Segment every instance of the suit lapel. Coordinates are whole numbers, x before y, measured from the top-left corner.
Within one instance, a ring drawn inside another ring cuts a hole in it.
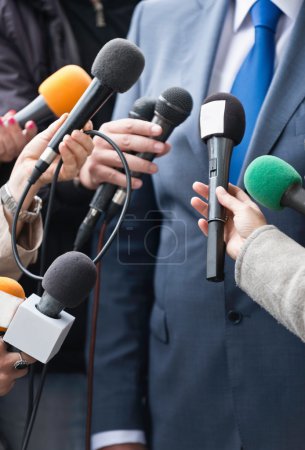
[[[187,120],[184,126],[184,131],[190,143],[192,149],[200,159],[202,164],[204,147],[200,139],[199,121],[200,109],[202,103],[207,94],[209,83],[222,26],[228,4],[228,0],[197,0],[199,8],[186,17],[183,30],[181,30],[183,47],[181,51],[182,58],[180,66],[184,67],[182,78],[183,86],[191,93],[194,103],[194,105],[191,117]]]
[[[238,184],[243,185],[243,176],[246,168],[252,160],[261,155],[269,153],[284,129],[286,125],[298,106],[305,99],[305,47],[304,43],[305,15],[305,1],[302,6],[296,22],[288,45],[275,74],[259,116],[242,170]]]

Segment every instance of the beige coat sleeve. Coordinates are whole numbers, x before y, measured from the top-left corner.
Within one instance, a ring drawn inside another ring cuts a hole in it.
[[[37,257],[37,252],[42,240],[43,229],[41,215],[31,224],[25,224],[18,238],[18,248],[19,254],[24,265],[26,266],[36,261]],[[6,276],[11,278],[18,279],[21,274],[15,262],[11,248],[11,234],[3,211],[3,207],[0,203],[0,276]]]
[[[248,237],[236,262],[235,269],[235,278],[238,286],[289,330],[298,336],[305,342],[305,249],[275,227],[271,225],[267,225],[258,229]]]

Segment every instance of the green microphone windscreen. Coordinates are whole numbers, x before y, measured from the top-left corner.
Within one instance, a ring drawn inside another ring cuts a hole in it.
[[[265,155],[257,158],[249,164],[245,172],[244,179],[245,186],[248,192],[254,200],[266,207],[273,210],[278,210],[282,209],[281,200],[287,189],[293,185],[298,184],[302,184],[302,178],[298,172],[288,163],[277,157],[269,155]]]

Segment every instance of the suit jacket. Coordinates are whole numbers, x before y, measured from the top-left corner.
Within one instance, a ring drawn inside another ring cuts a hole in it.
[[[143,237],[143,225],[149,228],[148,223],[142,220],[144,208],[151,211],[156,205],[148,203],[146,191],[137,193],[137,203],[142,194],[142,212],[128,239],[123,234],[104,262],[102,294],[97,347],[94,432],[121,429],[146,429],[150,450],[186,449],[229,450],[278,450],[305,449],[305,435],[303,423],[305,415],[305,347],[301,342],[236,287],[234,279],[234,263],[227,257],[225,282],[212,283],[205,280],[206,241],[197,227],[198,216],[190,205],[194,180],[208,181],[208,155],[199,135],[199,110],[208,90],[211,73],[227,5],[227,0],[148,0],[139,5],[134,16],[130,36],[143,50],[147,64],[139,82],[118,100],[115,117],[125,117],[134,100],[143,95],[156,97],[166,88],[177,85],[188,89],[194,100],[193,114],[171,135],[172,151],[158,160],[159,172],[152,177],[157,206],[164,213],[155,264],[145,261],[145,255],[152,254]],[[301,173],[305,173],[304,137],[305,133],[305,48],[304,44],[305,8],[303,4],[287,49],[279,65],[262,108],[242,171],[258,155],[270,153],[284,159]],[[268,220],[303,245],[305,241],[305,219],[298,213],[285,210],[279,213],[265,212]],[[146,346],[146,335],[149,329],[149,341]],[[148,377],[144,375],[148,363]],[[115,272],[113,266],[115,259],[117,263]],[[242,186],[243,172],[239,180]]]

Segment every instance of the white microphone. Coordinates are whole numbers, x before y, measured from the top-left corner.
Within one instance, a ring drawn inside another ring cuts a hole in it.
[[[44,275],[42,285],[45,290],[41,298],[34,294],[21,303],[9,325],[3,338],[5,342],[17,348],[43,363],[47,363],[60,349],[75,319],[73,316],[62,310],[67,307],[72,308],[78,306],[88,295],[96,280],[96,267],[90,258],[80,252],[68,252],[57,258],[51,265]]]

